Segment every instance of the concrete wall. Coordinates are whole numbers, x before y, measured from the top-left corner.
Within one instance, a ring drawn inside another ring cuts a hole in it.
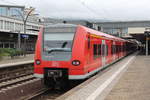
[[[135,27],[133,28],[128,28],[128,33],[131,34],[144,34],[145,28],[146,27]]]

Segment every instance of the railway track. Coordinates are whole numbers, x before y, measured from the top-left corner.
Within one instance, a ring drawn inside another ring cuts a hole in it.
[[[23,100],[53,100],[60,96],[70,90],[54,90],[50,88],[46,88],[42,90],[37,93],[32,95],[25,99]]]
[[[26,63],[12,64],[12,66],[8,64],[6,65],[8,66],[0,66],[0,100],[20,100],[25,97],[28,96],[28,95],[33,93],[39,91],[44,88],[43,83],[42,85],[42,80],[38,79],[33,76],[33,63],[29,62],[28,64],[28,62]]]
[[[29,75],[18,77],[14,79],[9,80],[1,82],[0,85],[0,91],[9,87],[14,86],[18,84],[22,84],[21,83],[29,81],[35,79],[35,78],[32,74],[30,75]]]
[[[44,88],[44,89],[40,91],[35,94],[33,94],[29,96],[28,97],[28,98],[22,100],[53,100],[57,98],[65,93],[69,91],[73,88],[77,86],[83,82],[85,81],[72,81],[74,82],[70,82],[70,84],[67,88],[63,89],[58,88],[56,89],[48,88]]]
[[[0,83],[3,82],[14,79],[28,75],[34,74],[33,73],[33,63],[29,63],[27,64],[15,65],[17,66],[13,65],[12,67],[8,66],[10,67],[0,67]]]

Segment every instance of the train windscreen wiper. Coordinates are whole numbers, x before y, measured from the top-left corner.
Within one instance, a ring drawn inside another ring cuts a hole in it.
[[[71,48],[51,48],[47,50],[49,54],[50,53],[55,51],[59,51],[62,52],[60,51],[67,52],[71,52]]]

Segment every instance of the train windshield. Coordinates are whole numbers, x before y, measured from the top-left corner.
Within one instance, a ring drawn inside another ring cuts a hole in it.
[[[71,57],[72,49],[72,45],[76,27],[46,27],[45,29],[44,27],[43,43],[43,58],[47,60],[58,60],[62,61],[65,60],[69,60]]]

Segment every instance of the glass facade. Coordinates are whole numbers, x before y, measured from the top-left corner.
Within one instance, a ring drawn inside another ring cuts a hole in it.
[[[10,8],[9,12],[9,16],[14,17],[20,18],[23,13],[24,12],[20,9],[22,8]]]
[[[3,16],[7,16],[8,12],[8,8],[4,7],[0,7],[0,15]]]
[[[3,29],[3,20],[0,20],[0,29]]]
[[[23,14],[23,10],[24,8],[10,7],[0,7],[0,16],[5,16],[10,17],[21,18],[21,14]]]

